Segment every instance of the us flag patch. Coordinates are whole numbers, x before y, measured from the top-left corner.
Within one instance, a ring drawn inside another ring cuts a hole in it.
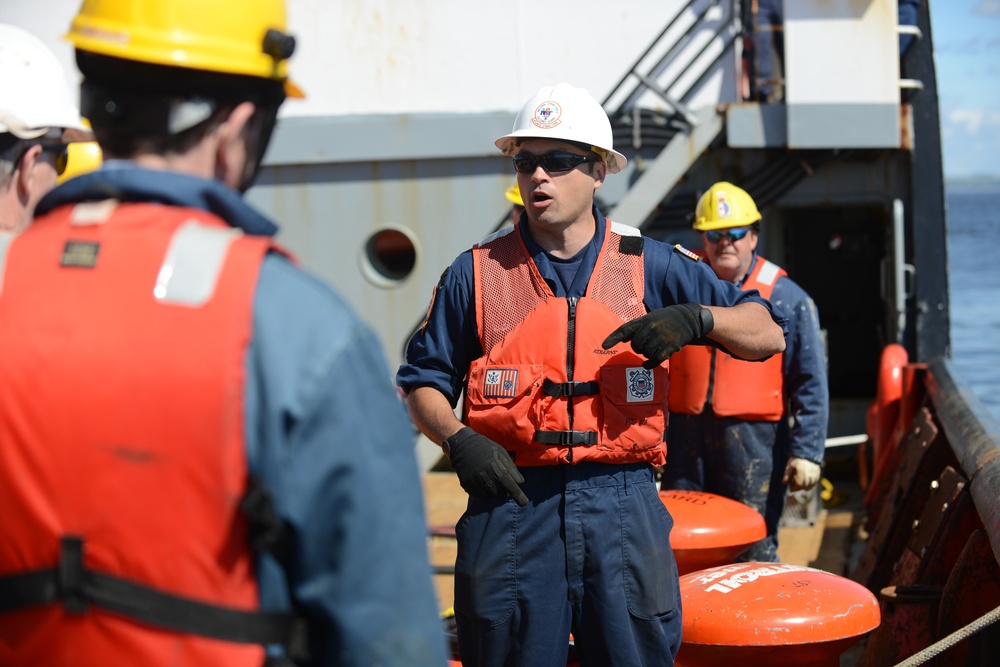
[[[516,395],[518,370],[512,369],[488,369],[485,374],[485,378],[483,392],[484,397],[489,398],[511,398]]]

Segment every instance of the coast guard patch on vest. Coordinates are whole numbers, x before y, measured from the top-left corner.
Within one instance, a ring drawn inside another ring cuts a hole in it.
[[[626,369],[627,389],[627,402],[647,402],[652,400],[654,391],[654,382],[652,370],[640,367]]]
[[[495,368],[489,369],[485,372],[483,394],[487,398],[512,398],[516,395],[518,370],[510,369]]]

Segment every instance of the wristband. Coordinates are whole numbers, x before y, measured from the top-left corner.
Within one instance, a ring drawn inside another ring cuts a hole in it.
[[[708,308],[702,307],[699,313],[699,322],[701,326],[701,336],[704,337],[714,329],[714,318],[711,312]]]

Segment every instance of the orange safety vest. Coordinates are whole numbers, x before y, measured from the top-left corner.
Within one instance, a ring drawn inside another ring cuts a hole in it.
[[[777,354],[762,362],[750,362],[737,359],[717,349],[705,346],[688,345],[670,357],[671,380],[668,401],[670,412],[685,414],[701,414],[706,404],[710,404],[714,414],[721,417],[733,417],[754,421],[778,421],[784,412],[783,354]],[[755,266],[742,286],[744,290],[757,289],[765,299],[769,299],[778,278],[788,275],[783,269],[758,255]],[[713,393],[709,396],[710,381]]]
[[[245,364],[252,326],[252,304],[261,261],[272,245],[270,238],[246,235],[206,211],[145,203],[118,204],[112,201],[60,207],[39,219],[0,254],[0,499],[5,521],[0,536],[0,664],[34,665],[260,665],[265,655],[251,628],[256,620],[278,616],[258,613],[258,592],[247,524],[239,508],[248,486],[243,400]],[[216,626],[235,621],[249,638],[213,639],[233,633]]]
[[[497,442],[513,454],[518,465],[532,466],[591,461],[611,463],[650,462],[658,466],[665,462],[667,370],[665,365],[649,370],[642,368],[644,358],[632,352],[627,342],[603,351],[601,342],[623,323],[645,314],[642,239],[637,229],[609,222],[585,297],[557,298],[541,276],[523,242],[517,226],[500,231],[473,248],[477,323],[484,355],[472,363],[468,374],[464,421],[476,431]]]

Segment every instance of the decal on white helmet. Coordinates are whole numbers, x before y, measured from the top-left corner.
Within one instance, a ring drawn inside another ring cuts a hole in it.
[[[550,100],[542,103],[536,107],[532,121],[533,124],[541,129],[550,129],[557,126],[561,123],[561,118],[562,110],[559,104]]]

